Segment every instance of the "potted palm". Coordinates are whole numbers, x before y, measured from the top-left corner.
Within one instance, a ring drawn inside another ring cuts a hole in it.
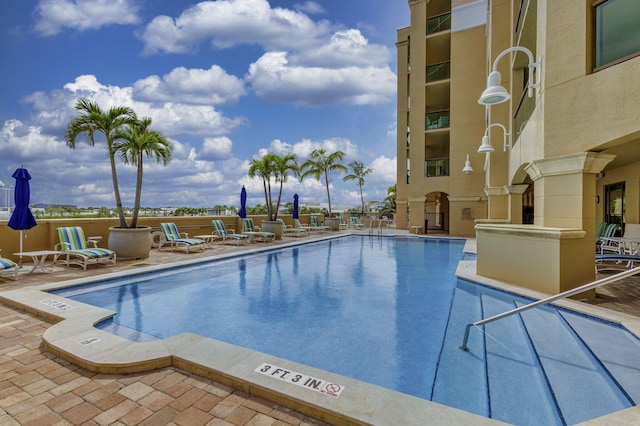
[[[344,158],[344,152],[338,151],[328,154],[324,148],[320,148],[312,151],[308,159],[304,162],[300,168],[300,178],[301,180],[308,176],[312,176],[319,181],[324,177],[327,192],[328,206],[328,217],[325,218],[325,225],[330,227],[335,231],[339,230],[340,224],[339,218],[333,217],[330,194],[330,183],[329,176],[330,172],[337,171],[347,172],[347,168],[339,162]]]
[[[105,138],[111,169],[112,180],[119,221],[119,226],[110,228],[109,246],[120,258],[147,258],[151,247],[150,227],[138,226],[143,170],[143,156],[154,157],[165,165],[170,161],[173,150],[172,144],[158,132],[150,130],[151,118],[139,120],[132,108],[121,106],[113,107],[106,111],[102,110],[97,103],[85,98],[80,98],[74,106],[81,114],[69,122],[65,139],[67,145],[73,149],[78,136],[84,134],[89,144],[95,145],[95,133],[102,133]],[[120,156],[125,163],[137,166],[137,176],[135,200],[131,222],[127,223],[121,198],[115,161],[116,154]]]
[[[283,188],[283,184],[288,180],[289,172],[297,170],[295,155],[289,154],[281,156],[274,153],[268,153],[261,158],[252,160],[249,167],[248,174],[250,178],[262,178],[265,197],[267,220],[262,222],[262,230],[276,234],[276,239],[281,239],[282,233],[282,224],[275,219],[277,219]],[[272,177],[279,186],[278,198],[274,205],[272,196],[271,183]]]

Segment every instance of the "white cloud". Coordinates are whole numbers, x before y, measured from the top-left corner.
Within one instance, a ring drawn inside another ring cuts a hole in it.
[[[260,98],[267,101],[284,102],[307,106],[316,106],[337,103],[357,105],[377,104],[387,102],[394,96],[396,89],[396,76],[387,65],[376,67],[364,67],[348,66],[343,68],[331,69],[316,67],[305,67],[290,65],[285,52],[270,52],[265,54],[250,66],[247,78],[256,94]]]
[[[230,158],[232,154],[233,143],[229,138],[225,136],[213,138],[205,138],[204,141],[201,153],[198,155],[198,159],[214,161],[217,160]]]
[[[328,32],[328,24],[324,21],[316,23],[303,13],[281,8],[272,8],[267,0],[220,0],[216,1],[203,1],[186,10],[178,17],[174,19],[168,16],[159,16],[153,19],[138,36],[145,44],[144,54],[153,54],[158,52],[177,53],[187,53],[197,48],[201,41],[208,39],[215,48],[226,48],[240,44],[258,44],[270,49],[283,49],[298,48],[309,45],[310,41]]]
[[[153,75],[137,81],[133,85],[133,98],[140,101],[157,102],[178,102],[192,104],[228,104],[237,102],[240,97],[245,94],[244,83],[236,77],[228,74],[220,67],[213,64],[208,70],[200,69],[188,69],[184,67],[175,68],[169,73],[161,77]]]
[[[320,66],[324,68],[341,68],[346,66],[369,67],[379,67],[391,60],[391,53],[387,47],[382,45],[370,44],[360,31],[356,29],[347,29],[349,30],[338,31],[333,34],[328,42],[316,48],[298,52],[292,57],[291,62],[295,64],[303,64],[306,66]]]
[[[79,97],[87,97],[98,103],[103,110],[120,105],[126,105],[134,109],[139,116],[147,116],[153,118],[153,127],[168,136],[186,135],[199,136],[224,135],[241,125],[247,124],[244,117],[228,118],[220,111],[209,105],[195,105],[176,102],[152,103],[133,100],[133,88],[103,85],[92,75],[84,75],[76,78],[74,82],[64,85],[63,89],[49,92],[37,92],[25,97],[25,101],[32,104],[32,118],[35,124],[51,131],[63,131],[70,120],[78,114],[73,107]],[[178,88],[180,84],[176,84],[174,88],[179,98]]]
[[[92,29],[98,29],[104,26],[114,24],[123,25],[136,24],[139,20],[137,14],[138,8],[133,0],[41,0],[36,9],[37,17],[35,28],[36,32],[44,36],[49,36],[57,34],[65,27],[81,31]]]
[[[306,1],[305,3],[299,4],[294,5],[294,9],[308,14],[323,14],[327,12],[321,5],[316,2],[312,1]]]
[[[371,181],[388,184],[390,186],[397,182],[397,157],[391,158],[381,156],[374,159],[368,167],[374,170],[371,176]]]

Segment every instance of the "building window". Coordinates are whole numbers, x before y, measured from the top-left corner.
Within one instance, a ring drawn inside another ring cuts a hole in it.
[[[439,159],[430,159],[425,161],[425,175],[428,177],[449,176],[449,158],[441,158]]]
[[[596,68],[625,60],[640,54],[640,32],[636,29],[640,28],[640,8],[637,0],[601,0],[595,3],[595,30]]]

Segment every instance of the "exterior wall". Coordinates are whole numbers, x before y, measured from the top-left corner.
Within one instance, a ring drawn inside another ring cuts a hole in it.
[[[398,160],[397,211],[396,224],[399,229],[421,226],[420,232],[424,232],[425,213],[433,213],[433,206],[429,204],[430,194],[440,193],[448,200],[442,200],[440,206],[448,219],[442,228],[454,236],[475,236],[474,220],[486,218],[486,199],[483,174],[484,157],[476,153],[485,128],[485,108],[475,103],[477,88],[484,84],[486,54],[484,48],[478,48],[478,40],[483,40],[485,29],[486,1],[410,0],[411,26],[398,31],[398,125],[397,148]],[[425,130],[425,113],[438,109],[450,109],[449,128]],[[441,61],[450,61],[450,78],[445,81],[426,83],[426,66]],[[451,29],[427,36],[425,32],[428,18],[451,11]],[[449,176],[425,177],[425,160],[439,157],[449,159]],[[465,175],[462,171],[468,153],[473,172]],[[405,177],[408,158],[411,171],[408,185]],[[410,146],[406,142],[406,127],[410,128]],[[410,69],[405,68],[410,61]]]
[[[108,247],[109,227],[119,225],[118,218],[104,219],[91,219],[73,218],[71,219],[38,219],[38,225],[29,230],[23,231],[23,251],[52,250],[59,241],[56,228],[67,226],[81,226],[86,236],[101,236],[103,240],[99,247]],[[221,219],[227,228],[232,228],[238,232],[242,232],[242,220],[237,216],[195,216],[193,217],[144,217],[139,220],[141,226],[150,226],[154,230],[159,230],[161,222],[174,222],[180,231],[189,233],[189,235],[210,234],[215,232],[211,223],[212,219]],[[19,252],[20,232],[7,227],[7,221],[0,221],[0,256],[17,261],[18,259],[13,253]],[[266,220],[266,216],[252,216],[255,224],[259,227],[262,220]],[[310,224],[310,215],[300,215],[300,223],[305,224]],[[288,215],[281,217],[287,225],[293,225],[292,218]]]
[[[420,199],[438,190],[448,194],[450,217],[449,229],[452,235],[473,235],[472,221],[476,223],[479,274],[552,293],[575,287],[594,279],[594,227],[605,218],[605,185],[625,182],[625,223],[640,223],[640,79],[640,55],[594,71],[594,1],[506,0],[474,1],[452,0],[449,155],[451,176],[434,179],[416,175],[424,160],[424,147],[420,127],[430,100],[424,96],[423,28],[426,17],[434,15],[429,8],[443,2],[410,0],[411,26],[402,32],[411,49],[410,124],[412,137],[410,151],[412,174],[409,186],[398,181],[398,206],[409,207],[408,222],[419,221]],[[496,68],[502,75],[502,84],[513,97],[507,102],[485,107],[476,103],[486,85],[485,80],[499,55]],[[520,52],[500,55],[511,46],[527,47],[542,65],[534,77],[541,82],[532,98],[523,95],[528,71],[528,56]],[[524,192],[534,205],[534,225],[521,225]],[[495,151],[485,157],[476,152],[486,128]],[[496,123],[503,124],[511,136],[511,147],[503,151],[502,144],[505,133]],[[474,170],[468,176],[460,173],[467,153]],[[488,11],[486,22],[474,26],[474,19]]]

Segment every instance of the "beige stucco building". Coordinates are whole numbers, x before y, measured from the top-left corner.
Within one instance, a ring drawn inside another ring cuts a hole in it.
[[[398,165],[397,226],[425,233],[426,220],[430,229],[441,229],[452,235],[477,237],[477,262],[478,274],[554,293],[594,280],[595,227],[602,221],[624,224],[640,223],[640,10],[635,1],[625,0],[408,0],[412,20],[409,27],[398,30]],[[501,73],[501,84],[511,96],[506,102],[484,105],[478,103],[493,69]],[[485,134],[494,151],[478,153]]]

